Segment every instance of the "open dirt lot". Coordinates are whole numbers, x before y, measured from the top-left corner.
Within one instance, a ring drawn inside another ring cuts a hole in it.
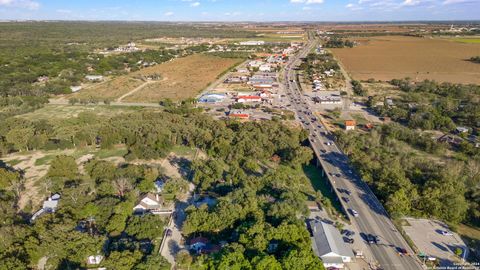
[[[178,99],[182,99],[193,97],[217,78],[218,75],[243,60],[239,59],[223,58],[199,54],[189,56],[177,59],[125,75],[117,77],[105,82],[93,85],[67,97],[86,98],[95,98],[101,100],[107,99],[126,102],[157,102],[165,98]],[[158,74],[162,77],[158,82],[142,80],[143,76]]]
[[[113,100],[118,98],[123,95],[136,88],[143,84],[144,82],[138,79],[133,78],[133,75],[137,72],[135,72],[130,75],[121,76],[111,80],[101,83],[97,83],[74,94],[71,96],[82,99],[87,99],[91,97],[102,99],[109,99]]]
[[[417,219],[409,218],[405,220],[411,225],[402,227],[412,240],[421,253],[422,252],[429,256],[432,256],[440,260],[440,265],[443,266],[451,265],[455,262],[459,262],[459,258],[454,253],[456,248],[460,248],[465,251],[467,246],[465,244],[458,234],[454,233],[451,235],[442,235],[440,231],[449,230],[446,225],[438,221],[426,219]]]
[[[144,76],[153,73],[159,73],[164,80],[147,85],[138,91],[121,100],[127,102],[156,102],[166,98],[178,100],[194,97],[216,79],[221,73],[242,61],[241,59],[222,58],[199,54],[183,58],[179,58],[173,61],[140,71]]]
[[[464,43],[438,39],[394,36],[387,37],[376,37],[355,39],[361,44],[356,47],[341,49],[331,49],[336,57],[342,62],[349,73],[356,79],[365,80],[371,78],[379,80],[388,80],[409,77],[419,80],[430,79],[436,80],[442,82],[471,83],[480,84],[480,65],[466,60],[473,56],[480,55],[480,44]]]

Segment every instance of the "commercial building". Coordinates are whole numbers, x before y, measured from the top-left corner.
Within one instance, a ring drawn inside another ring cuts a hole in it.
[[[255,102],[261,102],[262,100],[263,99],[259,96],[239,96],[236,98],[236,102],[240,103]]]
[[[336,268],[341,269],[345,267],[345,263],[351,262],[354,255],[352,250],[344,241],[339,231],[331,224],[316,220],[310,221],[310,223],[312,234],[312,248],[314,252],[323,262],[325,268]]]
[[[264,45],[265,43],[265,41],[246,41],[238,43],[243,46],[257,46]]]
[[[222,94],[203,94],[198,100],[199,102],[206,103],[213,103],[222,102],[226,97],[226,95]]]

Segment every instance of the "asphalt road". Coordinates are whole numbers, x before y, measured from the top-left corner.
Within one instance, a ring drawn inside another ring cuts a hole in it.
[[[284,76],[285,88],[292,104],[291,109],[295,111],[297,119],[301,121],[305,129],[309,131],[310,135],[309,139],[312,147],[338,197],[348,197],[348,202],[341,200],[341,204],[349,213],[352,225],[360,235],[372,234],[378,236],[380,240],[378,244],[365,245],[372,257],[367,260],[380,269],[408,270],[413,269],[423,269],[416,258],[409,256],[400,256],[395,248],[406,248],[410,254],[414,254],[398,231],[397,231],[384,208],[370,189],[353,170],[349,164],[348,158],[336,145],[332,137],[315,117],[304,97],[297,82],[294,67],[300,63],[300,58],[306,56],[316,44],[315,40],[311,40],[296,57],[292,57],[286,67]],[[351,215],[351,208],[359,213],[357,217]],[[343,191],[348,190],[350,195]]]

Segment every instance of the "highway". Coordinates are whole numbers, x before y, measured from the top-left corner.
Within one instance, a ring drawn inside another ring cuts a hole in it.
[[[348,214],[352,223],[352,227],[356,229],[356,233],[364,236],[370,234],[378,236],[380,240],[378,244],[369,244],[365,242],[367,261],[377,269],[394,270],[412,270],[423,269],[419,261],[414,256],[400,256],[396,248],[405,248],[410,254],[414,254],[403,237],[396,229],[382,205],[367,185],[354,171],[350,166],[348,158],[336,145],[333,138],[314,115],[305,98],[296,79],[296,73],[294,69],[309,52],[315,47],[317,42],[310,38],[308,44],[295,56],[291,57],[285,68],[284,79],[286,92],[291,104],[291,109],[296,113],[296,117],[310,134],[309,141],[327,177],[339,198],[347,198],[339,200]],[[357,217],[352,215],[351,208],[359,213]]]

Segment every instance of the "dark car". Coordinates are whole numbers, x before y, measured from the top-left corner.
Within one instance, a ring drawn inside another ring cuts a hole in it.
[[[347,195],[351,195],[352,194],[351,191],[345,189],[344,191]]]
[[[354,239],[353,238],[345,237],[343,238],[346,243],[354,244],[352,243],[354,243]]]
[[[350,200],[350,199],[346,197],[342,197],[342,198],[347,204]]]
[[[367,242],[370,244],[375,244],[376,242],[376,237],[372,234],[368,234],[367,237]]]
[[[172,235],[172,230],[171,229],[167,229],[166,232],[167,237],[173,236]]]
[[[409,253],[408,252],[405,248],[399,247],[396,248],[400,256],[405,256],[403,255],[408,256],[409,256]]]
[[[348,231],[344,234],[349,237],[355,235],[355,232],[347,230]]]

